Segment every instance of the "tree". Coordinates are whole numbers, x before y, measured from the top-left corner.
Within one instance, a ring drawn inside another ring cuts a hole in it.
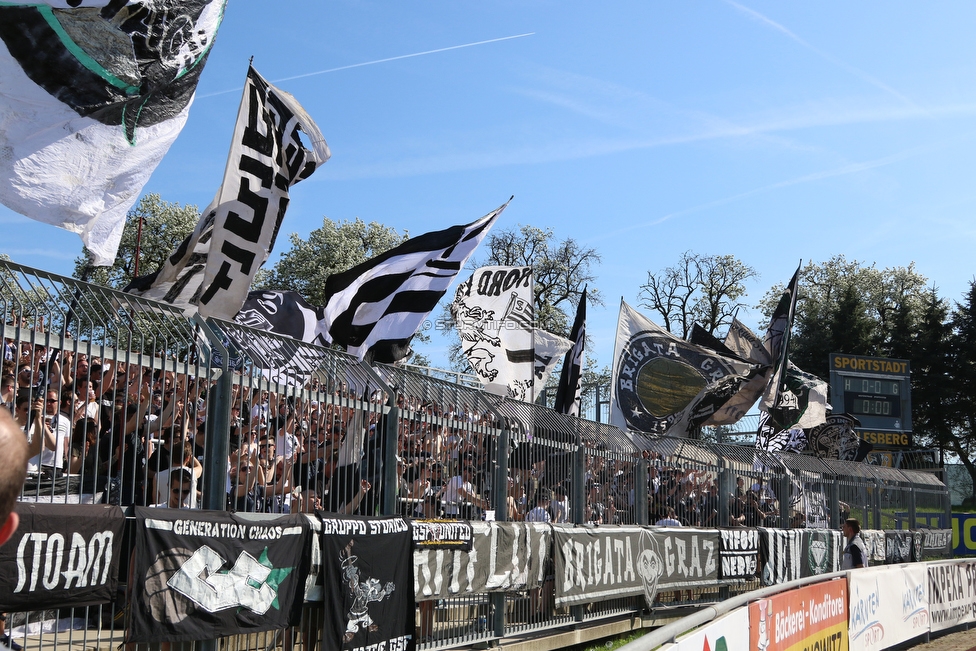
[[[976,449],[976,402],[972,399],[976,394],[976,281],[972,281],[963,303],[958,303],[951,319],[952,332],[949,338],[949,346],[954,388],[942,387],[951,393],[942,396],[942,400],[949,402],[952,407],[951,412],[952,430],[945,429],[945,419],[940,418],[932,424],[934,432],[939,436],[938,441],[957,456],[973,478],[974,494],[976,498],[976,463],[972,457]]]
[[[587,299],[590,305],[603,305],[602,295],[594,285],[595,278],[594,269],[602,260],[596,249],[584,247],[570,237],[558,242],[552,230],[519,224],[516,228],[491,233],[481,247],[487,250],[487,257],[468,264],[471,269],[489,265],[510,266],[532,266],[534,279],[534,314],[537,327],[561,336],[567,336],[584,288],[588,287]],[[456,330],[452,328],[442,331],[453,340],[449,347],[449,358],[454,370],[466,371],[470,366],[462,353]],[[444,305],[439,323],[453,323],[448,305]],[[552,377],[558,378],[558,369],[553,371]]]
[[[117,289],[123,289],[135,276],[135,263],[137,248],[139,253],[139,275],[145,275],[158,269],[186,237],[191,234],[199,221],[200,213],[196,206],[163,201],[158,194],[150,193],[142,197],[134,208],[128,212],[117,256],[112,267],[91,267],[93,258],[86,248],[83,255],[75,259],[74,277]],[[141,240],[139,236],[139,226],[142,221]]]
[[[953,415],[956,383],[953,377],[952,325],[949,320],[949,309],[947,303],[938,296],[936,288],[931,287],[917,329],[917,334],[905,358],[911,359],[912,427],[916,443],[936,445],[943,449],[950,447],[950,440],[953,436]]]
[[[736,312],[746,305],[738,301],[746,294],[745,282],[758,276],[756,270],[731,255],[706,255],[686,251],[681,256],[678,263],[655,274],[648,271],[648,281],[641,286],[638,296],[640,306],[660,314],[666,330],[683,338],[687,338],[696,322],[712,335],[723,325],[730,325]]]
[[[880,270],[873,264],[868,266],[839,254],[822,263],[808,263],[800,272],[797,307],[789,357],[801,368],[822,377],[828,376],[828,355],[833,352],[872,355],[887,354],[893,346],[901,346],[897,339],[904,336],[904,329],[917,322],[924,303],[928,280],[915,270],[914,264]],[[767,316],[771,314],[783,291],[783,284],[770,288],[759,307]],[[858,318],[853,322],[854,315],[842,313],[855,307]],[[857,335],[847,330],[855,326]],[[861,353],[843,347],[855,347]]]
[[[283,254],[273,268],[259,270],[252,284],[255,289],[289,290],[297,292],[313,305],[323,305],[327,298],[324,293],[325,281],[331,274],[344,271],[400,244],[408,238],[408,233],[399,234],[396,229],[373,222],[367,224],[361,220],[335,222],[324,217],[322,227],[312,231],[306,240],[293,233],[289,237],[291,248]]]

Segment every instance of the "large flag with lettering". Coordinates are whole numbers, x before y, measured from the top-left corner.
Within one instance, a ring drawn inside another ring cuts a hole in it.
[[[205,209],[195,230],[155,273],[132,280],[126,291],[175,305],[191,313],[197,310],[203,316],[232,320],[242,307],[254,275],[267,259],[273,247],[288,205],[290,187],[310,175],[330,157],[329,149],[319,129],[293,96],[269,84],[250,65],[223,181],[214,201]],[[299,133],[305,132],[312,148],[305,147]]]
[[[569,337],[572,346],[564,358],[561,374],[554,405],[554,411],[575,416],[579,416],[581,412],[581,376],[586,333],[585,325],[586,317],[586,301],[587,291],[584,287],[577,310],[576,316]]]
[[[511,200],[474,222],[420,235],[344,272],[329,276],[325,282],[326,304],[322,307],[328,340],[346,347],[347,352],[372,362],[394,363],[410,355],[410,342],[424,320],[447,290],[457,274]]]
[[[186,122],[198,81],[222,19],[226,0],[189,0],[163,3],[98,0],[37,0],[0,3],[0,194],[0,203],[30,218],[78,233],[99,267],[113,264],[128,211]]]
[[[675,337],[621,301],[611,380],[611,423],[621,428],[659,434],[686,435],[691,428],[702,425],[715,411],[715,405],[709,395],[722,393],[727,386],[746,380],[756,366],[723,355]]]
[[[219,637],[280,629],[299,623],[311,555],[311,534],[308,518],[300,513],[280,516],[180,509],[136,507],[135,550],[130,591],[128,642],[169,642],[214,639]]]
[[[125,517],[119,506],[16,502],[15,508],[21,522],[9,541],[0,548],[0,612],[34,611],[49,608],[69,608],[112,602],[116,597],[119,563],[123,555],[122,534]]]

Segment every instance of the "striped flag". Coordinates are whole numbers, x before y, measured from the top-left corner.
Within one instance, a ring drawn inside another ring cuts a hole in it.
[[[573,346],[567,353],[564,359],[554,405],[555,411],[573,416],[579,416],[581,411],[581,373],[585,341],[586,301],[587,290],[584,288],[577,310],[576,316],[570,334],[570,340]]]
[[[323,309],[330,342],[345,345],[347,352],[372,362],[395,363],[410,353],[410,341],[424,320],[446,291],[457,274],[511,200],[473,223],[424,234],[410,239],[396,247],[344,272],[331,275],[326,281],[325,289],[328,299]]]
[[[773,313],[762,345],[768,353],[773,367],[762,400],[761,409],[770,414],[771,424],[785,430],[795,423],[800,414],[797,409],[797,398],[786,385],[788,366],[788,350],[796,303],[800,268],[799,265]]]

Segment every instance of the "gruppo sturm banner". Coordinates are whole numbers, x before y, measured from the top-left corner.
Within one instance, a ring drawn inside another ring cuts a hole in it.
[[[124,521],[123,511],[118,506],[98,505],[63,505],[17,502],[14,507],[21,523],[11,538],[0,549],[0,611],[5,612],[91,605],[110,602],[115,598],[121,552],[121,537]]]

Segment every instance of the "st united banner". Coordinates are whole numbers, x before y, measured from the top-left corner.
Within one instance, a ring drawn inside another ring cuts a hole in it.
[[[136,549],[130,598],[129,642],[206,640],[228,635],[280,629],[298,623],[308,575],[310,532],[309,521],[302,513],[281,516],[136,507]]]
[[[379,518],[335,517],[331,514],[319,512],[322,523],[322,564],[323,582],[326,594],[322,643],[325,651],[356,651],[368,649],[390,651],[414,651],[415,604],[413,587],[412,544],[411,526],[404,518]]]
[[[473,531],[471,523],[466,521],[431,519],[433,520],[410,520],[413,542],[415,549],[455,549],[463,551],[470,551],[473,544]]]
[[[118,506],[60,505],[17,502],[14,508],[20,519],[20,525],[11,538],[0,549],[0,611],[6,612],[92,605],[111,602],[115,599],[121,550],[121,537],[124,520],[122,510]]]

